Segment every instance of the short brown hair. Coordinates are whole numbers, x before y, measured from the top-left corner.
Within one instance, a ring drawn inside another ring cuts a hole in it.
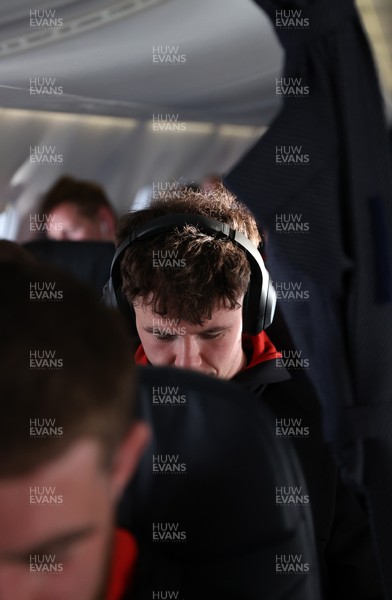
[[[40,209],[40,212],[45,215],[49,214],[57,207],[65,202],[69,202],[77,206],[80,214],[88,218],[96,216],[98,209],[102,206],[109,208],[114,217],[115,215],[111,205],[102,187],[94,182],[78,180],[69,176],[61,176],[55,183],[46,193],[43,197]]]
[[[0,297],[0,328],[2,332],[0,347],[0,387],[3,399],[0,423],[0,476],[14,476],[27,472],[60,454],[78,438],[87,437],[96,439],[101,443],[106,464],[110,461],[114,451],[129,429],[133,415],[133,362],[128,340],[121,319],[97,300],[90,291],[58,268],[44,265],[16,250],[13,257],[8,243],[5,248],[0,241],[0,277],[7,285],[7,291]],[[41,430],[44,419],[57,429],[55,433]],[[43,355],[50,356],[50,360],[41,360]]]
[[[187,226],[134,242],[125,252],[121,266],[123,292],[129,303],[141,303],[150,305],[154,313],[163,316],[167,315],[196,324],[200,324],[211,317],[213,311],[220,303],[233,310],[239,306],[238,301],[249,285],[250,268],[246,253],[231,240],[205,233],[195,226]],[[119,223],[116,239],[119,245],[131,231],[158,217],[175,213],[199,214],[225,223],[244,234],[257,246],[261,239],[255,220],[250,211],[221,185],[210,191],[199,191],[188,188],[159,194],[149,208],[122,216]],[[181,257],[181,265],[174,261],[166,267],[155,268],[153,257],[157,251],[163,256]]]

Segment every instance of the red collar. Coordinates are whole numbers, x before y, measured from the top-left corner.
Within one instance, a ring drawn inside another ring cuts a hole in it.
[[[106,600],[121,600],[132,577],[135,567],[138,550],[135,538],[128,532],[122,529],[116,529],[114,541],[114,549],[111,566],[110,573],[108,590]]]
[[[264,331],[253,337],[247,334],[243,334],[243,347],[248,359],[248,363],[242,370],[242,372],[264,362],[278,358],[281,358],[281,353],[277,351],[275,346]]]
[[[140,344],[136,351],[135,356],[135,363],[138,365],[142,366],[146,366],[150,363],[149,362],[146,355],[145,354],[143,346]]]
[[[248,364],[241,370],[245,370],[254,367],[254,366],[263,362],[281,357],[281,353],[277,352],[276,348],[264,331],[253,337],[247,334],[243,334],[243,347],[248,359]],[[141,344],[140,344],[135,354],[135,361],[137,365],[146,366],[149,364],[147,357]]]

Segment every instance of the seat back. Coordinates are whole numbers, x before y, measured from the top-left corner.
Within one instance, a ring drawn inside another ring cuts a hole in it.
[[[114,244],[110,242],[90,241],[59,241],[47,239],[25,243],[24,248],[39,258],[56,264],[71,272],[75,277],[91,287],[100,295],[105,284],[109,278],[111,262],[115,252],[115,248]]]
[[[152,426],[152,440],[135,477],[125,492],[118,514],[118,524],[132,531],[138,540],[140,556],[136,585],[131,598],[197,598],[271,600],[316,600],[320,597],[316,555],[310,511],[307,507],[299,506],[282,508],[276,504],[276,488],[285,483],[305,486],[293,448],[276,438],[273,418],[250,393],[238,385],[178,369],[145,367],[139,369],[138,414]],[[171,590],[173,595],[158,595],[159,590]]]

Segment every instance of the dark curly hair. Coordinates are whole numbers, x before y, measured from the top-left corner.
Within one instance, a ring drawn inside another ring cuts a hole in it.
[[[121,265],[123,292],[129,303],[149,305],[153,312],[161,316],[169,316],[195,324],[200,324],[211,317],[213,311],[219,306],[235,309],[239,307],[239,301],[249,285],[250,267],[245,252],[231,240],[201,232],[197,226],[186,225],[168,232],[137,241],[126,250]],[[184,187],[174,192],[162,192],[152,203],[150,208],[123,215],[118,226],[116,238],[118,246],[131,231],[158,217],[175,213],[197,214],[216,219],[243,233],[257,246],[261,239],[255,220],[250,211],[221,185],[210,191],[199,191]]]

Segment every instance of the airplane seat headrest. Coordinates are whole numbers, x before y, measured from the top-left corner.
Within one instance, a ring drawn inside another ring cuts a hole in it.
[[[110,275],[110,270],[111,264],[115,251],[115,246],[113,242],[90,241],[61,241],[46,239],[35,241],[24,243],[24,248],[40,259],[56,264],[72,273],[78,279],[93,288],[100,297],[103,288]]]
[[[139,544],[140,556],[134,599],[153,598],[154,590],[178,590],[178,597],[192,600],[197,598],[271,600],[316,600],[320,597],[316,554],[310,510],[307,506],[283,507],[276,504],[276,488],[284,486],[306,487],[294,450],[288,441],[276,438],[274,419],[253,395],[238,385],[180,369],[145,367],[138,369],[138,416],[151,424],[152,439],[133,480],[126,490],[119,509],[117,524],[133,532]],[[295,561],[302,565],[292,571],[286,565]]]

